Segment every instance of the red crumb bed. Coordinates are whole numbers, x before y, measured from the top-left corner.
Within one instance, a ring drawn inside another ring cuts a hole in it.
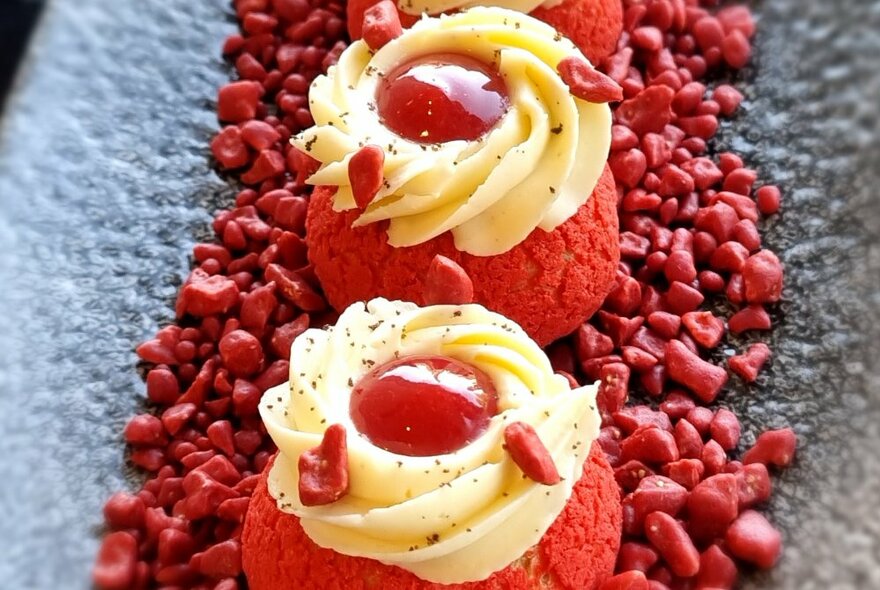
[[[385,565],[369,559],[348,557],[317,546],[306,536],[297,518],[279,511],[273,498],[268,494],[264,476],[254,493],[253,502],[243,533],[243,562],[251,590],[321,590],[338,587],[350,590],[424,590],[446,588],[457,590],[517,590],[569,588],[591,589],[596,587],[614,566],[620,540],[619,491],[600,449],[594,447],[584,469],[584,475],[575,487],[570,501],[538,545],[523,558],[482,582],[451,585],[441,585],[423,581],[401,568]]]
[[[732,588],[741,567],[771,568],[780,553],[780,535],[760,512],[770,495],[769,472],[792,462],[796,439],[790,428],[765,433],[744,453],[736,415],[712,405],[730,376],[753,382],[772,353],[766,345],[754,344],[719,366],[710,360],[728,332],[754,334],[772,328],[767,308],[780,299],[783,272],[777,256],[762,247],[757,225],[780,208],[780,190],[765,184],[734,154],[707,151],[720,117],[734,115],[743,96],[730,85],[708,88],[700,81],[748,62],[754,23],[745,6],[715,10],[691,0],[624,1],[624,33],[616,52],[599,65],[624,87],[625,101],[616,107],[610,166],[617,184],[622,259],[615,287],[594,319],[548,350],[555,364],[584,382],[601,378],[600,404],[604,425],[600,439],[623,495],[623,537],[615,576],[602,589]],[[177,320],[137,349],[141,359],[153,365],[146,380],[150,409],[125,427],[131,461],[149,474],[142,491],[115,494],[104,507],[108,528],[93,573],[100,590],[171,588],[230,590],[247,587],[242,571],[241,544],[244,517],[263,470],[275,450],[255,412],[261,391],[286,379],[290,341],[306,328],[333,321],[307,259],[304,231],[309,192],[296,178],[297,159],[286,143],[290,135],[312,124],[305,95],[312,78],[331,64],[345,46],[345,8],[339,3],[299,0],[239,0],[234,2],[243,32],[225,41],[224,55],[235,64],[240,79],[219,90],[218,113],[225,126],[210,146],[219,165],[245,184],[233,208],[217,214],[214,226],[219,241],[195,246],[196,268],[180,291]],[[628,385],[644,390],[660,408],[626,405]],[[705,310],[707,300],[731,303],[738,311],[720,318]],[[562,549],[545,557],[565,561]]]

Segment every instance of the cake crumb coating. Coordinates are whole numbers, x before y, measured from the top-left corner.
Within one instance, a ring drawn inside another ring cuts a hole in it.
[[[460,265],[473,281],[476,302],[517,322],[538,344],[543,346],[573,331],[598,309],[613,285],[620,256],[618,238],[617,194],[612,176],[607,165],[591,196],[575,215],[551,232],[536,228],[522,243],[502,254],[489,257],[478,257],[457,251],[449,232],[416,246],[396,248],[387,244],[387,221],[351,228],[360,211],[334,212],[332,208],[333,187],[317,187],[310,199],[307,221],[309,259],[331,305],[339,311],[356,302],[380,297],[411,301],[423,306],[423,280],[435,255],[443,255]]]

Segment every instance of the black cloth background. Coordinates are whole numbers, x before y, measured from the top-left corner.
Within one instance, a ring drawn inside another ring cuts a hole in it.
[[[43,0],[0,0],[0,107],[12,83],[17,67],[27,43],[27,41],[43,5]]]

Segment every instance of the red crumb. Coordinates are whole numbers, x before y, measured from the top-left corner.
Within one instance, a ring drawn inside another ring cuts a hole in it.
[[[583,100],[595,103],[606,103],[620,101],[623,97],[623,90],[616,82],[604,74],[595,69],[588,63],[578,57],[569,56],[559,62],[557,69],[563,80],[569,87],[571,93],[577,97]]]
[[[436,255],[432,261],[425,279],[425,292],[424,296],[427,304],[432,305],[440,305],[445,304],[458,305],[473,303],[474,291],[473,282],[464,270],[456,263],[441,255]]]
[[[561,479],[552,457],[532,427],[524,422],[514,422],[507,425],[504,430],[505,447],[512,458],[524,475],[539,483],[546,485],[555,485]]]
[[[349,0],[347,4],[346,10],[348,31],[351,39],[355,40],[359,39],[362,35],[365,13],[373,6],[378,4],[383,0]],[[400,24],[404,28],[409,28],[419,20],[418,16],[409,15],[399,11]]]
[[[357,151],[350,159],[348,175],[351,185],[353,196],[360,210],[365,210],[381,188],[384,179],[383,172],[383,165],[385,158],[385,152],[380,146],[372,145],[366,145]]]
[[[104,540],[97,556],[93,574],[93,579],[97,587],[107,590],[123,590],[130,588],[135,579],[137,563],[137,542],[134,536],[126,532],[119,532],[110,533]]]
[[[337,501],[347,493],[349,484],[347,447],[345,429],[342,424],[333,424],[327,428],[320,445],[304,452],[299,458],[299,483],[298,490],[300,499],[305,506],[325,505]]]
[[[755,343],[750,346],[744,354],[734,356],[728,361],[728,365],[731,370],[742,378],[745,382],[750,383],[755,381],[762,367],[771,356],[771,352],[768,346],[763,343]]]
[[[441,585],[423,581],[403,569],[384,565],[370,559],[349,557],[317,546],[305,535],[296,517],[280,512],[267,490],[265,473],[253,494],[242,537],[244,570],[251,590],[302,590],[336,588],[351,590],[383,589],[388,590],[425,590],[442,588],[446,590],[523,590],[536,588],[534,581],[540,579],[540,588],[573,588],[592,590],[612,573],[619,545],[621,521],[617,484],[600,448],[595,445],[584,467],[584,474],[574,489],[572,498],[538,545],[512,565],[481,582],[452,585]]]
[[[402,27],[395,3],[390,0],[382,0],[366,10],[364,14],[362,29],[363,38],[371,50],[377,51],[389,42],[402,34]]]
[[[591,197],[575,216],[550,233],[537,229],[522,243],[504,254],[490,257],[478,257],[459,252],[454,246],[451,234],[447,233],[425,243],[410,248],[393,248],[386,243],[386,224],[376,223],[357,228],[350,227],[359,212],[335,213],[331,207],[332,188],[318,187],[311,198],[307,223],[309,256],[329,302],[339,311],[354,302],[381,296],[424,304],[422,281],[436,253],[445,256],[460,265],[473,280],[475,301],[519,323],[541,346],[573,331],[600,306],[611,285],[618,261],[616,199],[611,173],[606,169]]]

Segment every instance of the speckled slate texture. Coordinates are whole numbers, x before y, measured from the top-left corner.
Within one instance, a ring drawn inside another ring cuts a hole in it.
[[[58,0],[47,7],[0,128],[0,589],[88,589],[89,571],[100,533],[102,501],[114,491],[135,484],[137,476],[125,467],[120,429],[141,403],[144,390],[132,348],[172,318],[170,303],[187,268],[190,245],[206,234],[210,212],[231,201],[232,189],[210,169],[207,144],[216,127],[212,99],[230,73],[218,56],[222,39],[236,27],[222,0],[143,2],[132,0]],[[768,179],[784,186],[785,212],[766,225],[765,242],[781,253],[787,268],[786,300],[780,306],[771,343],[776,357],[756,387],[731,389],[723,400],[747,420],[747,444],[760,427],[794,426],[802,438],[797,464],[779,478],[770,513],[786,534],[785,558],[772,573],[750,576],[746,588],[824,589],[880,589],[880,331],[880,123],[880,3],[867,1],[768,0],[754,4],[761,17],[754,65],[739,76],[748,99],[737,119],[725,125],[716,147],[736,149]]]

